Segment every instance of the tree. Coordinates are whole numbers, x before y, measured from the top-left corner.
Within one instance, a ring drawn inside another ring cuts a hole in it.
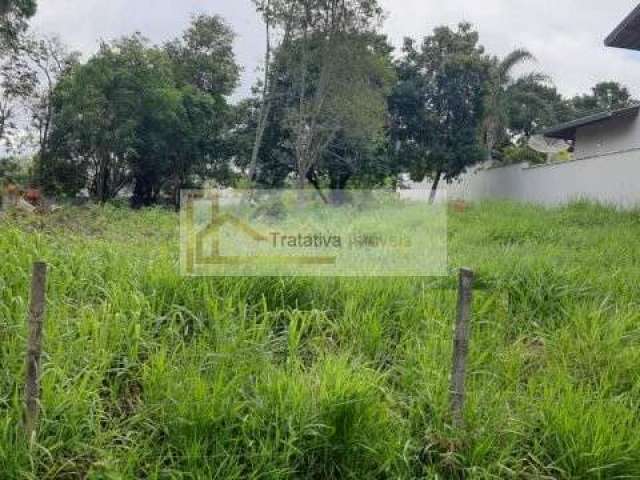
[[[501,136],[501,140],[494,148],[493,160],[506,164],[523,163],[537,164],[544,163],[548,160],[548,156],[537,152],[528,147],[528,141],[530,137],[544,129],[569,120],[573,119],[573,111],[568,101],[560,95],[556,88],[548,83],[543,83],[528,75],[518,79],[508,86],[505,93],[506,103],[506,117],[508,121],[508,127]]]
[[[22,109],[24,99],[30,95],[35,88],[36,80],[36,75],[22,56],[21,46],[22,34],[26,28],[26,19],[34,15],[36,10],[36,0],[0,0],[0,143],[10,143],[12,135],[17,129],[16,119]]]
[[[131,165],[140,145],[136,133],[146,106],[153,104],[152,97],[159,95],[163,87],[168,87],[172,74],[169,63],[160,49],[146,47],[146,41],[137,35],[109,44],[102,44],[99,52],[84,65],[78,66],[60,82],[54,97],[54,112],[51,148],[54,158],[46,159],[51,170],[82,172],[91,196],[101,202],[111,199],[132,181]],[[50,179],[61,180],[59,176],[51,175]]]
[[[479,37],[469,24],[461,23],[455,31],[447,27],[436,28],[433,34],[424,38],[419,48],[412,39],[406,39],[401,59],[397,62],[398,82],[391,99],[393,121],[392,136],[400,162],[414,181],[422,181],[427,176],[433,179],[431,199],[433,200],[441,179],[450,181],[483,158],[483,148],[479,141],[479,132],[483,116],[485,92],[489,66],[484,54],[484,50],[478,43]]]
[[[599,83],[592,88],[593,93],[574,97],[572,100],[572,104],[575,111],[575,116],[582,116],[603,111],[619,109],[630,105],[634,102],[628,89],[617,82],[609,81]]]
[[[569,103],[557,90],[554,86],[536,81],[531,81],[530,77],[526,76],[517,80],[508,87],[506,94],[508,101],[506,106],[511,137],[529,137],[542,129],[551,127],[559,123],[571,120],[573,115],[572,109]]]
[[[281,102],[273,102],[269,110],[269,122],[264,121],[265,109],[262,95],[261,95],[251,97],[241,102],[236,106],[234,114],[233,141],[234,147],[234,164],[240,171],[245,172],[245,177],[250,186],[258,185],[264,188],[283,188],[288,177],[296,169],[284,120],[285,116],[285,105]],[[261,148],[256,153],[256,142],[260,128],[262,131],[259,142]]]
[[[238,84],[240,69],[235,60],[233,49],[233,43],[235,35],[221,17],[202,14],[194,17],[189,28],[184,33],[182,38],[173,40],[165,45],[165,49],[168,54],[174,69],[176,80],[179,84],[191,86],[207,94],[215,96],[230,95]]]
[[[378,145],[384,140],[384,130],[388,117],[388,98],[395,80],[391,57],[391,50],[385,38],[372,34],[349,34],[331,49],[338,61],[327,61],[314,79],[315,72],[309,72],[310,91],[306,99],[294,94],[295,101],[310,102],[305,106],[294,105],[288,112],[288,120],[295,153],[297,175],[299,188],[303,188],[305,179],[310,180],[317,173],[326,175],[330,181],[329,188],[338,193],[346,187],[349,180],[360,172],[368,170],[365,160],[373,158]],[[312,46],[307,53],[310,58],[317,54],[324,57],[326,45],[319,45],[316,50]],[[326,75],[330,80],[322,79]]]
[[[243,149],[236,159],[238,166],[248,173],[249,178],[263,186],[282,187],[287,178],[293,174],[302,189],[308,181],[317,189],[328,187],[335,191],[344,189],[350,180],[378,179],[380,173],[391,169],[381,168],[382,163],[389,163],[392,159],[379,154],[382,145],[386,145],[385,126],[388,122],[387,99],[395,79],[391,54],[392,50],[384,36],[371,33],[347,35],[340,49],[335,50],[344,65],[331,70],[332,80],[331,90],[322,93],[324,99],[321,111],[317,112],[315,128],[320,131],[320,124],[330,131],[327,141],[311,165],[301,171],[296,148],[296,141],[301,97],[298,82],[302,59],[298,40],[292,40],[287,49],[274,50],[274,64],[285,65],[271,81],[272,89],[279,92],[270,106],[269,121],[260,127],[260,118],[264,111],[261,91],[241,105],[243,115],[238,123],[237,138]],[[308,45],[306,62],[317,65],[316,70],[310,69],[306,81],[308,88],[304,98],[312,97],[320,81],[321,63],[314,60],[322,57],[324,46],[322,40]],[[258,160],[253,164],[256,134],[260,128],[264,128]],[[326,197],[326,201],[339,200],[340,193]]]
[[[390,143],[387,135],[380,135],[372,138],[367,141],[362,141],[339,134],[337,138],[322,158],[317,166],[308,177],[310,182],[319,189],[319,179],[329,187],[329,194],[328,201],[334,204],[342,204],[346,197],[346,190],[349,185],[361,188],[370,188],[376,186],[385,186],[401,173],[390,149]]]
[[[27,183],[30,176],[30,167],[28,159],[10,156],[8,157],[0,158],[0,189],[10,184],[22,184]]]
[[[267,73],[263,84],[262,103],[259,107],[256,120],[256,137],[249,164],[249,176],[254,177],[258,169],[257,162],[258,153],[263,146],[268,123],[276,114],[275,99],[284,108],[281,112],[289,151],[294,159],[298,188],[304,188],[310,174],[317,166],[321,158],[339,134],[362,134],[366,129],[368,135],[375,130],[380,131],[384,123],[386,76],[382,62],[376,63],[377,53],[368,49],[373,46],[372,36],[378,24],[381,10],[375,0],[289,0],[273,1],[257,2],[269,30],[278,29],[283,33],[283,41],[274,52],[269,45]]]
[[[35,14],[37,6],[36,0],[0,0],[0,51],[5,49],[14,47],[20,33],[26,29],[26,20]]]
[[[196,180],[213,179],[220,184],[229,184],[233,176],[229,167],[230,150],[222,133],[226,128],[227,104],[190,86],[180,88],[164,89],[148,99],[153,103],[145,110],[136,133],[138,147],[131,163],[135,185],[132,203],[134,207],[146,206],[156,203],[160,192],[166,191],[177,208],[179,204],[179,193],[181,188],[196,187],[200,182]]]
[[[164,48],[173,66],[176,87],[179,91],[180,103],[174,113],[177,121],[172,132],[180,134],[174,139],[173,149],[169,148],[169,170],[166,174],[174,203],[178,207],[180,188],[193,184],[193,175],[201,179],[213,178],[222,183],[229,182],[232,177],[228,161],[233,152],[230,142],[223,134],[229,126],[232,113],[226,99],[238,85],[240,69],[236,62],[233,49],[234,33],[220,16],[198,15],[193,18],[190,26],[180,38],[166,44]]]
[[[287,67],[283,61],[287,56],[274,52],[285,52],[289,50],[292,39],[299,37],[300,24],[304,21],[301,14],[305,7],[305,0],[252,0],[263,19],[265,27],[265,53],[263,71],[263,78],[256,89],[260,91],[260,96],[256,104],[254,138],[247,171],[250,182],[254,182],[258,174],[259,164],[259,157],[271,117],[275,102],[287,93],[278,91],[279,84],[278,79]]]
[[[35,88],[37,83],[37,79],[34,71],[16,49],[0,56],[0,142],[8,142],[17,128],[16,120],[19,112],[22,108],[24,100],[31,95]]]
[[[31,72],[33,84],[27,99],[27,109],[30,114],[32,125],[36,129],[38,144],[38,157],[46,162],[53,118],[53,98],[56,86],[63,76],[69,73],[78,62],[80,56],[79,52],[69,52],[57,36],[45,36],[41,37],[29,36],[21,41],[19,51]],[[40,166],[44,162],[38,162]]]
[[[513,71],[516,67],[524,63],[536,60],[531,53],[523,49],[518,49],[510,53],[502,60],[496,57],[491,57],[488,82],[486,86],[487,92],[485,97],[484,112],[484,118],[482,124],[482,136],[489,160],[492,160],[495,146],[505,139],[508,130],[511,126],[510,105],[514,100],[512,94],[522,92],[511,88],[514,84]],[[521,84],[534,85],[546,81],[546,77],[539,74],[530,74],[521,79]],[[533,98],[533,90],[529,90],[528,96],[521,95],[519,100],[538,103],[538,99]]]
[[[278,65],[272,65],[274,42],[272,38],[272,32],[279,22],[282,26],[281,41],[281,49],[286,49],[291,37],[294,3],[292,2],[287,11],[288,15],[283,14],[285,5],[282,1],[274,0],[253,0],[257,10],[262,16],[265,26],[265,56],[263,69],[264,75],[261,85],[261,96],[253,113],[253,118],[255,122],[253,145],[251,149],[250,159],[247,170],[249,182],[255,182],[258,168],[258,159],[268,124],[276,92],[271,80],[278,75]]]
[[[195,16],[192,24],[183,37],[162,47],[154,46],[138,34],[103,46],[86,64],[73,67],[55,89],[51,141],[52,154],[45,163],[51,171],[61,173],[48,175],[62,186],[78,189],[78,182],[64,183],[62,177],[73,172],[87,187],[94,198],[103,202],[112,198],[126,187],[133,187],[132,206],[137,207],[152,205],[164,194],[177,203],[180,189],[186,186],[194,186],[211,177],[220,183],[229,183],[233,175],[229,167],[231,151],[226,133],[230,112],[226,97],[237,83],[238,70],[231,50],[232,34],[218,17]]]

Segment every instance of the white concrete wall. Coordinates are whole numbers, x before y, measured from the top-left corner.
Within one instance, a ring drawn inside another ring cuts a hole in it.
[[[622,116],[579,128],[577,132],[574,156],[575,160],[539,166],[523,164],[495,168],[477,167],[447,187],[447,193],[439,192],[438,199],[462,199],[472,201],[495,198],[550,205],[558,205],[581,199],[586,199],[625,208],[640,207],[640,117],[637,110]],[[429,196],[419,192],[430,188],[429,181],[422,184],[413,184],[411,190],[400,193],[405,198],[420,200]]]
[[[622,116],[605,121],[582,127],[577,130],[575,150],[574,154],[576,159],[582,159],[619,152],[625,151],[636,148],[640,148],[640,118],[637,110],[628,113]]]
[[[640,207],[640,149],[632,149],[627,151],[586,159],[541,166],[530,167],[526,164],[522,164],[498,168],[478,169],[465,175],[459,180],[448,186],[448,198],[474,201],[492,198],[505,199],[549,205],[558,205],[581,199],[588,199],[625,208]],[[419,189],[429,187],[425,184],[414,186]]]

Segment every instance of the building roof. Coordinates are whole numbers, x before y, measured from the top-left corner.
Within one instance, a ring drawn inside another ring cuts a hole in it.
[[[541,133],[546,137],[567,140],[575,140],[577,129],[594,124],[620,117],[637,115],[640,110],[640,104],[635,104],[631,106],[616,110],[602,112],[594,114],[568,122],[546,130]]]
[[[640,5],[638,5],[609,36],[605,39],[605,45],[611,47],[623,48],[636,50],[640,50]]]

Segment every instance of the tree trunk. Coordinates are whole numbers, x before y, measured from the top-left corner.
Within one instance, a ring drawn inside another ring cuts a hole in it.
[[[250,182],[256,182],[257,173],[258,159],[264,136],[268,123],[271,107],[271,100],[265,100],[262,102],[268,102],[261,107],[260,116],[257,127],[256,137],[252,151],[248,172],[248,177]]]
[[[268,123],[271,107],[270,74],[271,51],[270,30],[270,3],[268,0],[267,5],[267,10],[265,18],[266,41],[265,62],[265,71],[263,85],[262,104],[260,108],[255,141],[253,147],[248,171],[249,181],[253,183],[256,179],[258,159],[263,140],[264,134]]]
[[[491,162],[493,159],[493,149],[494,147],[493,142],[489,142],[487,146],[487,162]]]
[[[309,171],[307,175],[307,179],[309,182],[315,189],[322,200],[324,204],[330,204],[330,200],[325,196],[319,183],[316,175],[314,171],[312,170],[310,171]]]
[[[154,198],[154,186],[152,181],[144,174],[136,176],[134,190],[131,200],[131,207],[135,209],[139,209],[143,207],[147,207],[152,205],[155,203]]]
[[[306,196],[305,198],[306,176],[306,172],[298,168],[298,174],[296,180],[296,186],[298,201],[299,206],[303,206],[305,203]]]
[[[304,190],[306,187],[306,173],[302,171],[299,171],[297,176],[296,183],[296,188],[300,190]]]
[[[338,205],[342,205],[347,202],[346,187],[348,182],[351,176],[351,173],[334,173],[330,178],[330,193],[331,203]]]
[[[442,171],[438,171],[434,179],[429,200],[429,204],[431,205],[435,202],[439,185],[441,180],[442,175]]]
[[[183,186],[183,181],[179,177],[175,179],[173,189],[173,200],[174,208],[176,212],[180,211],[181,203],[181,193],[180,195],[182,184]]]
[[[493,160],[493,150],[495,146],[496,142],[496,136],[493,130],[493,127],[490,127],[489,132],[488,130],[486,138],[487,156],[487,161],[490,162]]]

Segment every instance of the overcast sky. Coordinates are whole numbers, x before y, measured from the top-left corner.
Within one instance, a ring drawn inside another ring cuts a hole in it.
[[[639,2],[628,0],[381,0],[388,13],[385,29],[394,45],[401,46],[404,36],[422,37],[439,24],[454,25],[463,20],[473,23],[480,31],[481,41],[492,54],[502,55],[517,47],[526,47],[539,59],[534,69],[549,74],[563,93],[569,95],[585,92],[600,80],[617,80],[627,85],[635,95],[640,98],[640,53],[604,48],[603,39]],[[230,23],[237,34],[236,55],[244,70],[242,84],[235,96],[246,94],[254,80],[263,55],[263,32],[261,24],[249,0],[39,0],[39,11],[33,22],[35,28],[42,33],[58,33],[71,48],[90,54],[96,50],[100,39],[112,39],[138,30],[157,43],[177,36],[186,26],[192,13],[202,12],[220,14]]]

